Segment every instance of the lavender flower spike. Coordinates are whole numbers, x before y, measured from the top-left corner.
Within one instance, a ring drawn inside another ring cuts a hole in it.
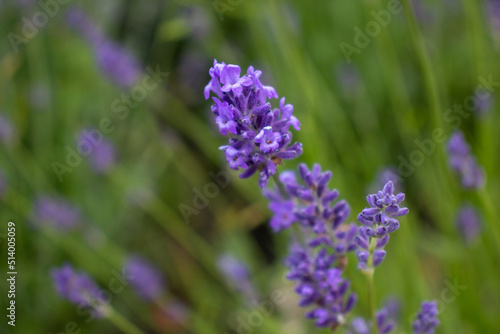
[[[246,265],[234,256],[228,254],[224,254],[220,256],[217,262],[217,266],[229,285],[236,290],[244,295],[249,302],[253,303],[258,301],[257,294],[253,285],[250,278],[250,273]]]
[[[335,256],[328,254],[325,248],[320,249],[315,255],[310,249],[306,249],[295,245],[288,259],[287,264],[290,270],[287,276],[288,279],[298,281],[295,290],[301,297],[299,305],[303,307],[312,306],[313,310],[306,314],[306,318],[315,319],[318,327],[334,329],[346,323],[346,315],[351,311],[355,304],[357,299],[355,293],[348,293],[350,283],[341,277],[343,270],[331,267],[335,260]]]
[[[79,210],[74,207],[64,199],[48,196],[40,196],[35,202],[34,211],[32,217],[36,224],[50,226],[59,230],[66,231],[73,229],[81,222],[81,218]]]
[[[414,334],[435,334],[435,329],[440,323],[437,317],[438,312],[437,305],[437,301],[428,301],[430,302],[423,301],[421,307],[421,308],[417,316],[412,325],[413,331]]]
[[[72,7],[68,12],[68,23],[86,38],[90,44],[92,44],[98,65],[103,73],[113,82],[119,86],[126,88],[132,87],[136,83],[140,76],[141,72],[140,65],[136,58],[129,52],[120,45],[106,37],[96,27],[95,23],[91,22],[84,11],[77,7]]]
[[[462,185],[465,189],[477,189],[484,185],[484,171],[481,166],[477,163],[476,159],[472,154],[469,146],[465,139],[464,134],[458,130],[452,134],[447,145],[447,149],[450,165],[455,172],[460,176]]]
[[[125,272],[126,272],[130,282],[139,296],[148,301],[153,301],[158,298],[163,294],[165,287],[164,279],[159,271],[150,263],[138,256],[134,255],[129,257],[125,265]]]
[[[473,242],[481,232],[481,223],[479,215],[476,209],[470,204],[466,204],[460,208],[457,217],[456,224],[459,231],[462,237],[467,244],[472,244]]]
[[[52,277],[54,284],[56,290],[61,297],[80,307],[92,307],[94,310],[94,315],[97,317],[103,317],[105,314],[105,309],[107,304],[100,296],[100,289],[97,285],[86,273],[80,272],[76,272],[72,266],[66,264],[60,268],[52,270]]]
[[[293,114],[293,106],[285,103],[284,97],[280,101],[279,108],[273,108],[268,100],[279,97],[273,87],[263,85],[259,79],[262,73],[250,66],[245,75],[241,76],[241,70],[239,66],[230,64],[219,63],[214,59],[214,65],[209,71],[211,79],[204,89],[204,95],[207,100],[212,93],[214,104],[211,108],[217,125],[221,134],[230,136],[228,145],[222,146],[230,167],[236,171],[240,168],[245,170],[239,177],[246,178],[259,171],[259,187],[265,188],[270,177],[276,173],[276,166],[281,164],[283,160],[295,158],[302,153],[302,144],[298,143],[292,144],[292,135],[289,129],[291,125],[295,130],[300,130],[300,123]]]
[[[394,188],[392,181],[389,181],[382,190],[376,194],[368,195],[367,198],[370,208],[365,208],[358,216],[358,221],[365,226],[358,227],[358,235],[354,239],[359,248],[357,255],[359,262],[358,267],[362,270],[368,269],[370,256],[372,256],[372,261],[371,266],[376,267],[381,263],[385,257],[386,253],[383,248],[389,240],[389,234],[395,231],[399,228],[399,221],[395,218],[408,214],[409,210],[405,207],[401,208],[399,205],[405,198],[404,192],[396,195],[393,194]],[[377,238],[373,244],[370,242],[371,238]]]

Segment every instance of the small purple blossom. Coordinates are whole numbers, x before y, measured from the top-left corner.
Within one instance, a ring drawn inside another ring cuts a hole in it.
[[[414,334],[435,334],[435,329],[440,323],[437,317],[438,313],[437,302],[435,301],[428,301],[430,302],[423,301],[421,307],[421,308],[417,316],[412,325],[413,331]]]
[[[456,220],[456,225],[462,237],[467,244],[472,244],[473,242],[481,232],[481,221],[479,215],[477,211],[473,206],[469,204],[465,204],[459,209]]]
[[[388,310],[384,307],[376,313],[376,318],[378,333],[381,334],[387,334],[391,332],[395,325],[394,321],[390,319],[389,320],[390,316]],[[356,317],[351,321],[350,326],[352,330],[348,334],[371,334],[372,332],[370,329],[372,325],[363,318],[361,317]]]
[[[49,226],[63,231],[67,231],[76,227],[81,221],[80,211],[65,200],[61,198],[49,196],[39,196],[35,202],[32,218],[36,224]]]
[[[367,201],[371,208],[365,208],[358,216],[358,221],[365,226],[368,227],[365,231],[368,236],[381,238],[395,231],[399,228],[399,221],[395,218],[408,214],[409,211],[407,207],[400,208],[399,204],[403,201],[405,197],[404,193],[400,193],[396,195],[393,194],[395,188],[391,180],[384,187],[383,189],[376,194],[367,195]]]
[[[138,80],[141,74],[140,64],[134,56],[120,45],[106,37],[96,26],[96,24],[90,21],[86,14],[81,8],[73,7],[68,12],[68,23],[85,37],[89,43],[93,46],[94,53],[99,67],[105,76],[119,86],[126,88],[132,87]]]
[[[307,318],[315,320],[316,326],[323,328],[335,328],[346,323],[346,316],[352,309],[356,302],[356,295],[348,292],[350,285],[349,281],[342,278],[342,270],[338,268],[331,268],[335,260],[335,256],[327,253],[326,249],[322,248],[315,255],[310,249],[306,249],[299,246],[294,246],[287,260],[287,265],[290,270],[287,276],[288,279],[298,281],[295,290],[301,297],[299,304],[302,307],[312,307],[313,309],[305,315]]]
[[[99,173],[104,173],[108,172],[112,168],[113,168],[116,162],[116,151],[114,146],[111,142],[104,139],[94,143],[88,134],[84,131],[80,136],[78,141],[79,145],[86,145],[86,147],[92,147],[91,152],[88,157],[90,165],[95,172]]]
[[[371,259],[371,266],[375,267],[381,264],[387,253],[383,249],[389,240],[389,234],[395,231],[399,228],[399,221],[395,218],[408,214],[409,210],[405,207],[402,208],[398,205],[404,200],[405,196],[402,192],[394,196],[394,187],[392,181],[388,181],[382,190],[375,194],[368,195],[367,198],[370,208],[365,208],[358,216],[358,221],[365,226],[359,226],[358,235],[354,239],[359,248],[357,253],[358,261],[358,269],[363,270],[370,269],[370,257]],[[377,238],[372,247],[371,242],[372,238]]]
[[[251,302],[257,302],[257,295],[254,287],[251,281],[250,274],[248,268],[245,264],[235,257],[229,254],[224,254],[220,256],[217,262],[217,266],[229,285],[236,290],[244,294],[247,300]]]
[[[7,145],[11,143],[14,137],[14,128],[10,120],[5,117],[6,116],[0,115],[0,141],[5,144]]]
[[[208,71],[211,79],[204,89],[204,95],[207,100],[214,93],[214,104],[211,109],[215,116],[215,120],[221,134],[230,136],[229,145],[221,146],[226,152],[226,158],[231,168],[236,170],[240,168],[245,170],[239,177],[246,178],[259,171],[259,185],[262,189],[266,187],[270,177],[276,173],[276,166],[285,160],[294,158],[302,153],[302,146],[299,142],[292,144],[292,135],[289,129],[291,125],[296,130],[300,129],[300,123],[293,114],[293,106],[285,103],[284,98],[280,100],[279,108],[272,108],[269,99],[279,98],[273,87],[263,85],[260,81],[261,71],[257,70],[250,66],[245,75],[241,76],[240,66],[222,63],[214,61],[214,66]]]
[[[449,161],[451,168],[460,176],[462,185],[465,189],[476,189],[482,187],[484,184],[485,177],[483,168],[478,163],[476,159],[472,154],[469,145],[466,141],[463,133],[459,130],[456,130],[451,136],[447,144],[447,149]]]
[[[96,283],[85,273],[75,271],[73,267],[67,264],[57,269],[53,269],[51,273],[55,289],[61,297],[80,307],[90,307],[94,308],[94,315],[98,317],[102,317],[105,308],[107,304],[102,299],[100,295],[100,289]]]
[[[142,298],[148,301],[154,301],[162,296],[165,288],[165,283],[160,271],[150,263],[137,255],[134,255],[129,257],[125,265],[125,272],[126,272],[130,282],[138,295]]]

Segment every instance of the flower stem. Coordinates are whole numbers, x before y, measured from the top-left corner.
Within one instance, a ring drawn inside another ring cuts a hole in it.
[[[110,306],[108,306],[107,319],[111,322],[118,328],[122,331],[127,334],[144,334],[144,332],[143,332],[139,329],[127,319]]]
[[[373,266],[373,254],[376,248],[376,244],[377,238],[371,238],[369,249],[370,254],[368,260],[367,266],[369,266],[365,272],[367,277],[368,285],[368,297],[370,309],[372,320],[372,325],[373,329],[372,333],[378,334],[378,328],[376,318],[376,298],[374,284],[374,275],[375,269]]]

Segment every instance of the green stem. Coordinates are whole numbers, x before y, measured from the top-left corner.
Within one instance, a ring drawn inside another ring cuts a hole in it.
[[[493,203],[484,185],[481,189],[478,189],[478,194],[485,212],[486,218],[490,226],[490,230],[493,230],[493,233],[496,240],[497,248],[500,243],[500,233],[498,229],[498,220]]]
[[[411,34],[415,49],[416,49],[418,59],[422,68],[424,76],[427,97],[428,97],[433,115],[434,127],[437,128],[441,128],[440,121],[441,120],[440,116],[441,106],[437,87],[436,78],[434,74],[429,55],[425,46],[424,40],[420,31],[413,8],[409,0],[403,0],[405,13],[408,21]]]
[[[144,332],[142,331],[133,324],[114,309],[110,306],[108,306],[107,319],[111,322],[118,328],[127,334],[144,334]]]
[[[372,320],[373,333],[378,334],[378,329],[376,317],[376,297],[374,285],[374,275],[375,269],[373,266],[373,254],[376,248],[376,244],[377,238],[371,238],[369,249],[370,254],[368,260],[367,267],[368,267],[365,273],[367,277],[368,287],[368,297],[370,309]]]

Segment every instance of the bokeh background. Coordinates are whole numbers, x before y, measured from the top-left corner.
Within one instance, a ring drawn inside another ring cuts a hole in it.
[[[272,86],[293,105],[303,128],[293,134],[305,147],[301,158],[288,162],[280,170],[295,168],[298,162],[318,163],[335,174],[331,183],[352,206],[351,222],[365,206],[365,195],[377,189],[389,173],[397,181],[396,190],[405,192],[410,214],[401,220],[401,227],[387,247],[388,257],[374,277],[380,306],[387,299],[399,305],[397,333],[411,332],[410,323],[423,298],[439,300],[441,324],[437,333],[496,333],[500,331],[499,168],[499,140],[498,83],[490,86],[492,95],[466,113],[448,112],[453,122],[443,117],[451,107],[470,101],[482,79],[499,82],[500,18],[497,1],[411,1],[412,11],[400,9],[366,39],[359,36],[369,22],[377,22],[372,11],[388,10],[392,1],[291,1],[273,0],[167,1],[163,0],[47,1],[0,1],[0,69],[1,271],[7,272],[7,221],[16,222],[17,242],[16,328],[9,327],[4,313],[8,304],[6,280],[0,280],[1,333],[120,333],[112,324],[104,319],[91,320],[56,294],[50,272],[66,262],[89,274],[104,288],[134,253],[153,264],[164,278],[165,293],[155,303],[142,300],[129,284],[111,298],[112,307],[147,333],[237,333],[239,324],[260,308],[257,304],[281,293],[283,298],[258,324],[239,333],[320,333],[303,315],[293,291],[293,284],[285,280],[283,261],[288,249],[289,234],[272,234],[268,226],[270,212],[255,179],[241,180],[232,172],[230,182],[205,201],[199,197],[214,175],[227,170],[225,160],[218,147],[226,142],[218,132],[203,93],[213,59],[246,67],[252,65],[264,72],[261,81]],[[428,154],[416,143],[431,139],[434,129],[441,129],[445,139],[460,127],[487,176],[483,189],[466,191],[448,165],[444,142],[431,141],[435,147]],[[481,221],[479,234],[466,242],[457,228],[457,212],[465,202],[475,207]],[[109,130],[88,157],[72,157],[82,139],[82,131],[99,129],[103,121]],[[346,273],[359,297],[356,314],[368,315],[364,277],[357,270],[353,253]],[[43,201],[56,199],[55,210],[69,226],[56,225],[43,217]],[[220,269],[236,260],[246,265],[236,284]],[[163,72],[154,88],[140,90],[143,79],[151,70]],[[357,49],[347,58],[343,49],[347,43]],[[465,289],[451,290],[449,284],[465,285]],[[188,216],[182,208],[197,206]],[[40,12],[51,13],[45,23]],[[64,327],[70,322],[76,323],[77,329]],[[401,158],[410,162],[410,173]]]

